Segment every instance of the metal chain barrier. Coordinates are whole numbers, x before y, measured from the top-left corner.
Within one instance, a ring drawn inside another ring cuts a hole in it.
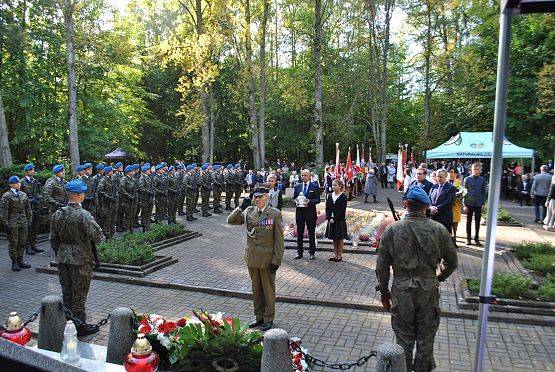
[[[42,305],[23,323],[23,327],[25,327],[30,323],[34,322],[37,318],[42,310]]]
[[[329,363],[304,352],[302,350],[300,346],[297,342],[290,340],[290,346],[292,350],[299,352],[304,356],[305,360],[309,365],[313,365],[326,368],[337,370],[348,370],[356,366],[362,366],[366,364],[370,358],[377,356],[377,351],[372,351],[369,355],[359,358],[356,362],[338,363]]]
[[[107,324],[110,318],[111,314],[110,314],[105,318],[99,321],[98,323],[94,324],[85,323],[74,314],[70,309],[63,305],[62,306],[67,319],[72,320],[75,324],[77,326],[87,326],[97,328],[99,328]]]

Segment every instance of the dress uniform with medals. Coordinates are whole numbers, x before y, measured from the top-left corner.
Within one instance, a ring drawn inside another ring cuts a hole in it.
[[[266,331],[272,327],[275,314],[275,274],[281,263],[284,252],[284,236],[281,212],[268,205],[268,188],[260,187],[253,192],[254,198],[264,198],[265,204],[260,208],[256,206],[251,206],[251,198],[246,196],[240,206],[233,211],[227,218],[227,222],[232,225],[238,225],[245,224],[247,232],[247,243],[245,251],[245,258],[251,279],[254,308],[256,320],[248,326],[252,328],[261,326],[261,330]]]

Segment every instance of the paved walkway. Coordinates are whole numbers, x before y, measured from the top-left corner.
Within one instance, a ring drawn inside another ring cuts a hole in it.
[[[276,325],[303,339],[303,343],[315,356],[333,361],[352,361],[374,349],[383,342],[393,340],[389,314],[344,308],[286,303],[278,303]],[[159,251],[162,255],[171,255],[179,259],[178,263],[149,275],[145,279],[250,292],[250,281],[243,261],[244,233],[241,227],[226,225],[225,214],[199,220],[189,224],[189,228],[203,233],[202,237]],[[282,295],[376,305],[380,304],[375,289],[375,256],[367,254],[346,254],[343,263],[331,263],[327,261],[329,253],[319,252],[316,260],[293,260],[294,251],[287,250],[277,277],[277,292]],[[253,317],[251,300],[192,292],[93,280],[87,303],[89,321],[96,322],[118,306],[129,306],[141,312],[157,312],[169,318],[190,314],[192,310],[202,308],[212,312],[223,311],[247,321]],[[503,371],[515,370],[555,371],[555,333],[552,327],[493,322],[489,324],[485,370]],[[0,315],[17,309],[24,316],[32,313],[45,295],[61,293],[57,277],[28,270],[17,273],[11,271],[6,259],[0,263]],[[435,347],[435,354],[439,371],[471,371],[477,321],[442,317]],[[460,266],[455,275],[442,285],[442,308],[446,311],[457,312],[455,287],[460,277],[478,277],[482,259],[460,252]],[[527,234],[538,239],[545,239],[533,231],[521,228],[499,228],[498,238],[513,242],[516,230],[519,237]],[[46,265],[53,257],[47,243],[43,243],[46,253],[26,258],[35,266]],[[365,209],[384,209],[384,203],[370,204],[352,201],[350,207]],[[87,339],[92,342],[106,344],[107,330],[106,326],[100,333]],[[511,269],[501,260],[497,260],[495,270],[506,271]],[[0,240],[1,257],[7,257],[7,243]],[[400,207],[400,194],[391,193],[392,198]],[[371,361],[367,367],[357,369],[371,371],[375,362]],[[290,216],[293,210],[286,210],[284,214]],[[37,321],[30,327],[37,329]]]

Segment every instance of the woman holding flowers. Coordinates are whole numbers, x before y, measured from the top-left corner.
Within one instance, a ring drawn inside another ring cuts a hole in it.
[[[342,254],[344,246],[343,239],[347,239],[347,227],[345,218],[346,214],[347,198],[343,191],[344,185],[343,181],[340,179],[335,179],[332,183],[333,192],[328,195],[326,201],[326,217],[328,221],[325,237],[333,241],[334,255],[328,259],[331,261],[338,262],[342,261]]]

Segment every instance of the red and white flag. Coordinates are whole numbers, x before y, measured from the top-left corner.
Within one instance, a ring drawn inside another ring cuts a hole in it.
[[[397,185],[397,189],[399,189],[403,184],[404,177],[403,170],[403,151],[402,146],[399,146],[398,154],[397,159],[397,170],[396,175]]]
[[[345,173],[346,177],[346,181],[348,182],[350,181],[354,178],[355,174],[351,157],[350,151],[350,147],[349,146],[348,154],[346,162],[346,169]]]
[[[341,177],[341,168],[339,152],[339,143],[336,143],[336,157],[335,172],[334,174],[336,179]]]

